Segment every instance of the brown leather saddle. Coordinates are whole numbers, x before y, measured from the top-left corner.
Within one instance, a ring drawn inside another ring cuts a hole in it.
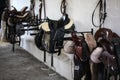
[[[89,48],[83,36],[79,36],[74,32],[70,35],[72,35],[72,39],[75,44],[74,46],[75,54],[78,58],[80,60],[84,62],[84,60],[85,62],[88,58],[89,60],[90,52]]]
[[[79,36],[74,32],[70,35],[72,35],[72,39],[75,45],[74,46],[74,52],[75,50],[74,55],[74,66],[75,64],[74,69],[74,80],[81,80],[84,75],[85,75],[85,80],[91,80],[91,75],[89,61],[89,56],[90,52],[87,44],[85,41],[84,37],[83,36]],[[77,66],[78,69],[76,69]]]
[[[114,45],[111,41],[112,38],[117,37],[118,37],[118,35],[110,30],[111,29],[104,28],[100,28],[97,32],[96,30],[95,36],[96,42],[97,40],[98,46],[99,46],[103,48],[103,50],[99,59],[102,61],[106,68],[107,69],[109,69],[109,72],[112,74],[118,73],[118,68],[117,64],[115,51],[114,46]]]

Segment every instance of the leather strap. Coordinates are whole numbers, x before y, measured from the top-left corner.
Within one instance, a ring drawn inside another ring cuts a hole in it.
[[[42,12],[42,4],[43,6],[42,0],[38,0],[40,1],[39,10],[39,20],[41,20]]]
[[[104,23],[105,20],[107,16],[106,9],[106,0],[99,0],[99,1],[96,6],[92,14],[92,24],[96,27],[101,27]],[[99,6],[99,14],[100,24],[98,25],[95,24],[94,20],[95,12],[98,6]]]
[[[62,0],[60,9],[62,14],[65,15],[66,13],[66,8],[67,4],[66,0]]]
[[[46,21],[47,18],[46,13],[46,9],[45,2],[46,4],[45,0],[43,0],[43,4],[44,10],[44,18]]]

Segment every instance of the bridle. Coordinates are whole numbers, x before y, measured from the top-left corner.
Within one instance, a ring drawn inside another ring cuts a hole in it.
[[[66,14],[66,10],[67,4],[66,0],[62,0],[60,8],[61,13],[64,15]]]
[[[106,7],[106,0],[99,0],[99,1],[96,6],[92,14],[92,22],[93,26],[97,27],[101,27],[104,23],[107,16]],[[99,22],[100,20],[99,25],[96,25],[94,21],[95,13],[98,7],[99,7]]]

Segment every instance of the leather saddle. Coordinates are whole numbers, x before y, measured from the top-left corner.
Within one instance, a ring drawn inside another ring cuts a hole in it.
[[[13,8],[13,10],[9,10],[9,17],[7,23],[8,21],[8,25],[12,26],[16,23],[20,22],[26,19],[27,17],[28,15],[29,17],[29,11],[26,11],[28,7],[26,6],[24,7],[19,11],[18,12],[16,8],[12,6]]]
[[[103,49],[99,56],[98,56],[100,61],[105,65],[106,69],[109,69],[110,73],[113,74],[114,74],[118,73],[118,69],[116,57],[116,54],[113,42],[112,41],[113,38],[118,37],[118,35],[110,30],[111,29],[104,28],[100,28],[95,34],[95,38],[98,44],[97,46],[99,47],[99,46],[103,48]]]
[[[30,21],[31,15],[30,11],[27,11],[27,8],[29,7],[25,6],[19,11],[14,7],[12,5],[13,9],[9,11],[10,15],[10,17],[13,17],[15,19],[14,22],[16,21],[17,22],[24,22],[22,21],[26,22]]]
[[[84,38],[83,37],[83,36],[78,37],[74,31],[72,34],[72,39],[75,45],[74,44],[75,54],[77,56],[79,60],[83,61],[83,62],[88,60],[90,55],[90,53],[89,48]]]
[[[43,22],[43,23],[39,25],[39,30],[42,30],[43,32],[44,33],[40,35],[42,35],[41,39],[39,43],[43,44],[39,46],[43,46],[46,51],[50,53],[53,53],[60,52],[60,51],[63,46],[63,42],[65,33],[71,33],[69,32],[74,31],[74,27],[75,29],[73,22],[74,21],[70,19],[66,13],[65,19],[61,18],[60,20],[52,20],[48,18],[47,18],[46,22]]]
[[[62,27],[66,30],[68,30],[72,28],[74,29],[73,24],[74,26],[74,24],[73,20],[68,18],[68,15],[66,15],[66,19],[64,21],[62,17],[60,20],[52,20],[48,18],[46,22],[43,22],[43,23],[39,25],[39,29],[42,29],[46,32],[50,32],[52,29],[49,28],[53,28],[57,30],[58,29]],[[55,25],[57,26],[55,28],[54,24]],[[54,26],[54,27],[50,27],[50,26]],[[53,23],[54,25],[52,25]],[[64,28],[63,26],[64,24]]]
[[[20,10],[19,11],[13,6],[12,5],[13,9],[9,12],[15,15],[21,15],[22,16],[25,12],[26,14],[26,10],[29,8],[26,6],[25,6]]]
[[[72,39],[75,45],[74,46],[74,51],[75,49],[74,56],[74,80],[81,80],[84,75],[84,79],[87,80],[91,80],[91,74],[89,62],[89,58],[90,52],[87,44],[83,36],[79,36],[74,32],[70,35],[72,35]]]

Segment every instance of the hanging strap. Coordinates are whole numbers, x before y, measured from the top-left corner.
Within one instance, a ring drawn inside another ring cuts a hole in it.
[[[43,20],[41,19],[42,15],[42,8],[44,12],[43,11],[44,15],[44,20],[48,19],[47,18],[46,15],[46,11],[45,0],[39,0],[40,2],[39,8],[40,6],[39,11],[39,20]]]
[[[46,4],[45,0],[43,0],[43,4],[44,10],[44,18],[46,21],[47,18],[46,13],[46,9],[45,2]]]
[[[101,27],[103,25],[107,15],[106,10],[106,0],[99,0],[99,1],[96,6],[92,14],[92,24],[96,27]],[[100,23],[101,24],[97,25],[95,24],[94,20],[95,12],[98,6],[99,8],[99,17],[100,21],[99,19]]]
[[[42,0],[38,0],[40,1],[39,10],[39,20],[41,20],[42,12],[42,4],[43,6]]]
[[[66,0],[62,0],[60,9],[62,14],[65,15],[66,13],[66,8],[67,4]]]

